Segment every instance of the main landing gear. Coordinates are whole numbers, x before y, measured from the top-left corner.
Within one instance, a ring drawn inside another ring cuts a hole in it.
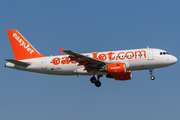
[[[153,76],[153,69],[150,69],[150,75],[151,75],[150,79],[153,80],[156,78]]]
[[[93,78],[92,76],[90,80],[93,84],[95,84],[96,87],[100,87],[101,85],[101,81],[100,83],[99,78],[103,76],[104,75],[99,75],[96,77],[99,79],[96,79],[96,78],[93,74]]]

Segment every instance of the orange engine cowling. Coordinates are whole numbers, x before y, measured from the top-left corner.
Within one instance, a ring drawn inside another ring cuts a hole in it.
[[[125,63],[114,63],[112,64],[107,64],[107,72],[110,74],[117,75],[121,75],[126,73],[126,70]]]
[[[115,74],[117,75],[111,74],[107,74],[106,77],[109,78],[114,78],[116,80],[125,81],[126,80],[130,80],[132,77],[132,72],[131,71],[127,71],[125,74],[119,75]]]

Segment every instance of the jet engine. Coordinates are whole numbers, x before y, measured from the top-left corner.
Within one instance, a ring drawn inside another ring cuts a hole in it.
[[[109,74],[118,75],[122,75],[126,73],[126,68],[125,63],[115,63],[111,64],[106,64],[102,69],[101,67],[100,72],[107,72]]]
[[[132,72],[131,71],[127,71],[125,74],[119,75],[115,74],[117,75],[109,74],[107,74],[106,77],[109,78],[114,78],[116,80],[125,81],[126,80],[130,80],[132,77]]]

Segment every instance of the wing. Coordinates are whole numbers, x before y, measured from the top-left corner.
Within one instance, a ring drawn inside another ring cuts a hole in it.
[[[64,52],[69,55],[69,57],[71,61],[75,61],[79,63],[79,65],[84,65],[85,67],[84,71],[85,70],[87,70],[93,68],[100,68],[105,65],[105,62],[101,61],[97,59],[95,59],[91,57],[86,56],[72,51],[70,50],[66,50],[59,48],[61,53]]]

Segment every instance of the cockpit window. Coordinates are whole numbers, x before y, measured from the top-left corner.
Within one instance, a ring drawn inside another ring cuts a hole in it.
[[[160,52],[160,55],[168,55],[170,53],[166,52]]]

